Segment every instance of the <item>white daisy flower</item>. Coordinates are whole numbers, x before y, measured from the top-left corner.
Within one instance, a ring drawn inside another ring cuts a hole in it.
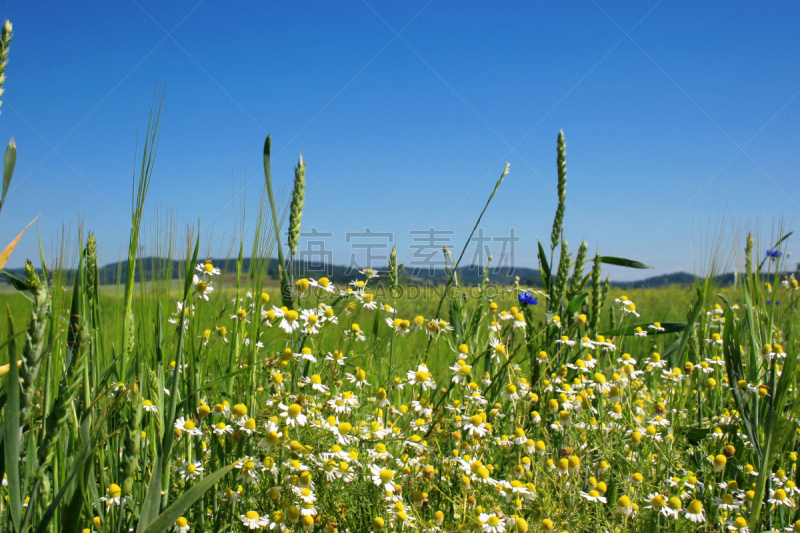
[[[298,404],[293,404],[290,406],[280,403],[279,407],[281,410],[280,416],[286,418],[287,425],[292,426],[297,426],[295,425],[304,426],[307,422],[307,417],[302,412],[302,407]]]
[[[251,530],[261,529],[266,526],[270,523],[269,519],[265,516],[260,516],[257,512],[253,511],[247,511],[245,515],[240,515],[240,519],[245,527]]]

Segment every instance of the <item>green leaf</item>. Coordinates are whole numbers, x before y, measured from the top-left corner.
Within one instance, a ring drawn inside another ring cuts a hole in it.
[[[732,305],[728,297],[723,294],[720,293],[719,295],[718,293],[718,297],[723,300],[724,304],[725,303],[728,308],[732,309]]]
[[[548,263],[546,254],[543,247],[541,243],[537,241],[539,250],[538,255],[540,266],[540,273],[542,280],[543,286],[547,292],[550,288],[551,278],[551,274],[550,267]]]
[[[4,457],[7,468],[6,477],[7,475],[8,505],[15,531],[20,531],[23,509],[21,500],[19,466],[20,462],[20,395],[19,372],[16,362],[17,358],[16,343],[12,341],[9,345],[9,367],[7,391],[7,401],[4,410]],[[7,303],[8,323],[9,336],[14,337],[14,327],[10,309]]]
[[[32,302],[34,301],[34,297],[32,291],[32,287],[25,281],[17,278],[6,271],[2,271],[8,278],[11,285],[15,287],[19,291],[20,291],[25,298]]]
[[[161,501],[162,469],[161,458],[157,455],[153,464],[153,469],[145,498],[141,506],[140,517],[136,533],[143,533],[147,527],[157,519]]]
[[[655,268],[651,266],[641,262],[623,258],[608,256],[601,256],[600,260],[602,263],[619,266],[630,268],[643,269],[650,269]]]
[[[569,303],[567,309],[568,314],[572,314],[579,311],[584,300],[588,297],[588,293],[581,293],[573,298]]]
[[[792,231],[782,237],[773,245],[773,249],[777,247],[784,241],[790,237],[793,233],[793,231]]]
[[[681,332],[686,329],[687,323],[683,322],[662,322],[661,326],[665,331],[653,331],[648,329],[652,323],[643,323],[601,332],[600,334],[604,336],[626,336],[633,335],[637,327],[639,327],[646,332],[648,336]]]
[[[80,309],[81,299],[80,284],[83,273],[83,254],[81,254],[78,271],[75,276],[72,298],[69,320],[69,324],[67,341],[67,345],[71,351],[70,360],[67,364],[68,368],[72,359],[75,355],[76,347],[76,337],[80,324]]]
[[[746,434],[753,445],[759,458],[763,455],[760,446],[751,418],[747,393],[738,388],[738,382],[743,379],[743,369],[740,346],[740,337],[733,311],[729,308],[725,314],[725,320],[723,334],[723,349],[728,381]]]
[[[12,138],[5,152],[4,167],[4,172],[2,190],[2,197],[0,197],[0,210],[2,210],[13,174],[16,162],[17,152],[15,143],[13,137]]]
[[[164,533],[174,526],[177,519],[198,500],[202,497],[204,493],[235,467],[240,462],[238,461],[219,469],[201,481],[182,493],[158,518],[145,529],[142,533]]]
[[[76,533],[81,530],[81,513],[84,503],[84,496],[83,485],[79,482],[77,485],[70,501],[66,508],[62,517],[62,528],[60,533]]]
[[[705,428],[691,427],[686,430],[686,435],[687,441],[694,445],[698,445],[701,441],[707,437],[710,432],[710,428]]]
[[[198,234],[195,245],[191,262],[188,262],[186,266],[186,270],[184,288],[184,297],[183,295],[184,305],[188,298],[192,283],[194,275],[193,274],[194,269],[197,262],[197,258],[199,250],[199,231]]]

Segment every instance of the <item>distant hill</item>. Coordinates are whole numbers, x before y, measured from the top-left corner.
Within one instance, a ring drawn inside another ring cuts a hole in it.
[[[138,261],[135,275],[136,281],[156,279],[177,279],[183,277],[185,270],[185,262],[154,257],[146,257]],[[325,276],[336,284],[345,284],[358,278],[363,278],[357,269],[339,265],[317,265],[312,269],[297,260],[294,265],[295,276],[318,278]],[[531,287],[542,286],[540,270],[521,267],[511,269],[490,269],[489,279],[492,283],[511,285],[518,276],[521,285]],[[636,288],[661,287],[671,285],[685,286],[694,283],[695,275],[684,272],[679,272],[628,282],[612,281],[613,286]],[[447,273],[441,268],[436,268],[430,271],[426,268],[418,269],[403,268],[400,273],[402,281],[433,285],[447,283]],[[115,262],[102,267],[99,272],[99,283],[106,284],[124,283],[127,273],[127,262]],[[268,261],[261,260],[256,263],[249,258],[242,258],[242,272],[247,274],[252,266],[264,273],[265,279],[279,280],[278,261],[274,257]],[[459,282],[463,285],[473,285],[480,284],[483,278],[483,268],[476,266],[466,266],[458,269]],[[236,260],[212,259],[214,265],[222,270],[228,282],[236,276]],[[727,273],[717,277],[717,283],[722,286],[731,285],[734,281],[734,273]],[[11,275],[24,279],[24,270],[20,269],[6,269]],[[74,271],[66,271],[67,281],[73,277]],[[2,282],[8,283],[8,277],[1,276]],[[385,268],[377,267],[378,272],[385,273]]]

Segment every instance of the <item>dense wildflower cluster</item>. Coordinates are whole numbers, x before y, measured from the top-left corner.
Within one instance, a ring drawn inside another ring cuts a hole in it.
[[[237,377],[229,386],[201,396],[195,408],[176,419],[174,429],[177,439],[170,479],[179,494],[228,462],[236,466],[206,501],[205,524],[212,520],[214,530],[329,531],[584,531],[586,519],[596,524],[590,530],[655,530],[678,522],[682,531],[720,529],[747,532],[758,469],[753,465],[756,449],[741,425],[726,367],[723,334],[726,316],[720,304],[703,313],[693,360],[674,367],[657,349],[666,325],[656,322],[631,326],[637,306],[623,294],[614,300],[623,312],[611,335],[588,331],[586,315],[522,314],[537,305],[536,290],[516,288],[474,310],[483,325],[468,337],[442,318],[405,315],[398,303],[373,297],[373,272],[345,287],[337,287],[325,278],[296,280],[296,308],[273,306],[269,295],[247,292],[230,300],[229,312],[219,313],[204,299],[213,288],[214,267],[209,263],[198,265],[191,313],[178,306],[174,325],[195,333],[199,361],[221,361],[238,352],[230,370],[247,376],[246,351],[254,363],[252,383]],[[791,529],[798,495],[796,453],[780,453],[763,504],[774,511],[775,521]],[[779,329],[771,343],[763,344],[758,363],[766,373],[788,356]],[[732,386],[754,401],[770,397],[769,387],[741,381]],[[151,429],[159,426],[159,407],[154,396],[141,399]],[[132,505],[112,483],[104,500],[106,507]],[[188,531],[192,524],[182,516],[174,530]],[[213,364],[197,366],[212,379]]]
[[[96,246],[91,236],[69,291],[60,272],[39,276],[31,261],[14,285],[26,295],[28,327],[20,350],[9,318],[8,364],[1,366],[4,476],[0,496],[0,530],[16,531],[148,532],[472,532],[477,533],[663,531],[800,531],[798,448],[799,392],[797,281],[786,269],[781,237],[754,266],[754,238],[746,238],[745,272],[731,288],[716,287],[713,275],[697,280],[686,307],[672,300],[657,317],[650,308],[665,292],[623,294],[600,279],[602,263],[643,269],[644,263],[596,254],[586,275],[588,243],[580,243],[574,261],[563,235],[566,181],[565,142],[558,134],[558,204],[548,251],[538,244],[541,288],[512,283],[491,286],[487,268],[479,285],[461,285],[457,265],[445,247],[446,292],[424,287],[419,298],[404,296],[396,249],[385,273],[365,267],[350,284],[294,273],[304,195],[305,162],[297,164],[286,261],[278,244],[279,293],[266,287],[270,252],[258,236],[248,271],[240,251],[234,280],[210,259],[196,264],[201,240],[196,239],[177,301],[167,278],[142,283],[142,298],[134,299],[136,241],[146,186],[137,193],[124,299],[109,300],[99,291]],[[269,169],[270,138],[264,148],[266,186],[275,236],[280,234]],[[508,173],[507,165],[489,201]]]

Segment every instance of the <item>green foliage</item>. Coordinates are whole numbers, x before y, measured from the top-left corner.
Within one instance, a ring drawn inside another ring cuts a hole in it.
[[[782,530],[794,527],[796,492],[800,391],[798,387],[798,285],[779,256],[754,264],[752,237],[746,239],[746,275],[731,288],[717,289],[713,272],[696,280],[696,287],[622,290],[602,281],[602,264],[649,269],[641,262],[596,254],[586,275],[588,245],[582,241],[574,257],[563,234],[566,168],[563,132],[557,142],[558,202],[548,255],[544,244],[537,245],[542,289],[515,282],[493,286],[485,269],[479,285],[465,285],[458,269],[467,246],[456,259],[445,247],[446,285],[418,287],[405,281],[394,249],[387,271],[347,286],[295,276],[290,268],[297,246],[305,193],[305,164],[299,159],[290,206],[279,215],[270,169],[270,136],[263,147],[265,180],[249,266],[245,269],[243,237],[230,245],[231,270],[200,259],[201,235],[188,231],[185,250],[176,251],[173,224],[166,224],[159,247],[166,255],[145,269],[137,253],[147,192],[153,171],[164,94],[156,92],[134,188],[130,239],[122,284],[102,286],[97,263],[97,242],[91,233],[71,250],[65,242],[60,257],[77,257],[77,264],[26,265],[24,280],[9,275],[15,295],[5,294],[7,320],[0,326],[2,431],[0,459],[6,483],[0,490],[0,530],[69,533],[80,531],[159,533],[170,531],[442,531],[718,531],[723,529]],[[272,249],[277,249],[280,287],[266,280]],[[474,232],[508,173],[506,166],[473,227]],[[284,259],[281,226],[288,211],[289,263]],[[0,34],[0,67],[10,37]],[[772,249],[784,249],[790,233],[780,235]],[[176,267],[183,280],[171,282]]]

